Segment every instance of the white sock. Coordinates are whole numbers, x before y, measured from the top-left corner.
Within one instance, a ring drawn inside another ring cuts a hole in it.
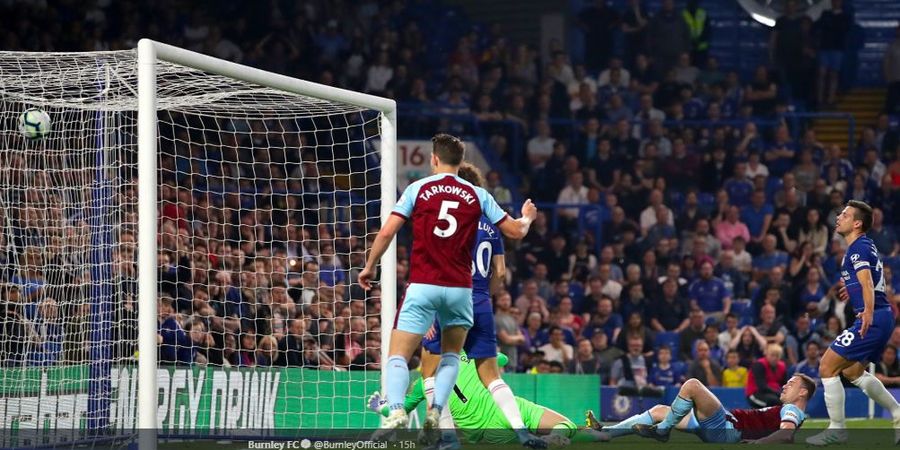
[[[450,410],[449,402],[448,405],[442,409],[439,421],[439,427],[443,432],[455,429],[455,425]]]
[[[488,389],[494,400],[505,416],[513,430],[519,430],[526,429],[513,393],[507,384],[501,379],[496,379],[488,385]]]
[[[423,379],[424,394],[426,398],[427,406],[429,407],[433,404],[434,392],[434,376]]]
[[[822,382],[824,387],[824,395],[826,407],[829,415],[830,421],[829,428],[835,428],[842,429],[846,428],[845,423],[845,392],[839,376],[834,377],[822,378]]]
[[[893,418],[900,418],[900,404],[887,390],[880,380],[868,372],[864,372],[860,377],[851,382],[857,386],[870,398],[886,409],[891,412]]]

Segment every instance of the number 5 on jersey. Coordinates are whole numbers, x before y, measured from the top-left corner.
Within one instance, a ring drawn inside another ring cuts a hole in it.
[[[448,201],[446,200],[442,202],[438,217],[438,220],[443,220],[447,222],[447,228],[442,229],[436,224],[433,232],[437,237],[446,238],[451,236],[458,230],[458,223],[456,218],[450,214],[450,211],[458,208],[460,204],[456,201]]]

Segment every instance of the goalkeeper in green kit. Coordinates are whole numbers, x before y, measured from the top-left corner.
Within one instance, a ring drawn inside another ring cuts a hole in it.
[[[461,353],[460,369],[456,385],[449,401],[450,412],[457,428],[461,430],[463,439],[469,443],[511,444],[519,442],[516,434],[488,391],[480,380],[474,360]],[[565,445],[572,441],[577,442],[597,442],[609,440],[607,436],[593,429],[577,427],[573,422],[561,414],[520,397],[515,398],[525,425],[530,432],[544,434],[543,439],[552,445]],[[426,400],[422,379],[418,379],[405,399],[404,408],[408,413],[416,409],[420,403]],[[369,409],[386,417],[390,412],[385,399],[376,391],[369,399],[368,404]],[[508,363],[508,358],[500,352],[498,356],[498,365],[502,367]]]

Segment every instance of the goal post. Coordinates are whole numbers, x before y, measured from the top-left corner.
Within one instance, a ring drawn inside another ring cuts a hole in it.
[[[137,396],[139,405],[157,405],[158,397],[156,347],[156,330],[157,274],[155,268],[157,224],[156,174],[157,170],[157,61],[164,61],[247,82],[295,94],[359,106],[379,111],[381,174],[381,223],[385,223],[396,203],[397,189],[397,165],[396,104],[394,100],[320,84],[265,71],[147,39],[138,41],[138,161],[139,219],[138,252],[141,257],[139,276],[139,330],[138,389]],[[381,328],[381,361],[387,361],[391,327],[396,311],[397,288],[396,267],[396,242],[393,241],[381,259],[380,286],[382,291]],[[138,407],[138,428],[143,431],[157,429],[157,413],[156,409]],[[141,450],[155,448],[156,434],[151,432],[141,436]]]
[[[140,449],[155,450],[158,438],[245,438],[273,432],[281,436],[303,436],[303,432],[370,428],[379,420],[364,410],[366,395],[383,383],[378,363],[386,360],[397,301],[396,243],[392,243],[380,262],[380,297],[362,292],[355,279],[375,230],[389,217],[397,196],[397,113],[393,100],[292,78],[142,38],[134,50],[78,53],[0,52],[0,295],[5,314],[0,319],[0,422],[0,448],[107,446],[99,442],[136,442]],[[16,119],[30,107],[46,112],[53,127],[36,137],[19,132]]]

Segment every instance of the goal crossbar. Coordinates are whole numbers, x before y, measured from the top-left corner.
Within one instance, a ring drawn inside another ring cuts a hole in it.
[[[145,406],[158,403],[156,342],[157,300],[156,244],[157,234],[157,122],[157,62],[163,61],[297,95],[362,107],[380,112],[381,220],[385,221],[396,203],[396,119],[396,102],[393,100],[302,80],[223,60],[147,39],[141,39],[138,44],[138,240],[139,269],[138,278],[138,379],[137,400],[139,405],[145,405],[137,409],[137,424],[140,450],[154,449],[156,445],[157,408]],[[382,272],[380,283],[382,294],[381,324],[392,324],[396,307],[396,244],[392,243],[381,260]],[[382,326],[382,362],[387,360],[390,326]]]

